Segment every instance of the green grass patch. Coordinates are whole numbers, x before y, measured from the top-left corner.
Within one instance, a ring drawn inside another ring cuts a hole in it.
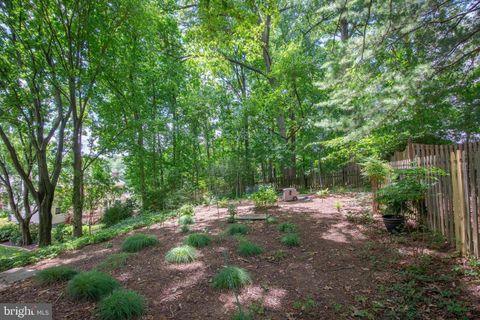
[[[174,215],[174,212],[168,211],[170,212],[156,213],[144,213],[134,217],[125,220],[111,227],[106,228],[94,233],[91,235],[86,235],[82,237],[59,244],[57,244],[31,251],[27,251],[20,253],[13,257],[0,257],[0,272],[16,267],[19,267],[34,263],[44,259],[55,257],[61,253],[66,251],[79,249],[87,245],[95,244],[107,241],[119,236],[130,232],[133,230],[152,225],[165,220]]]
[[[28,251],[14,247],[12,247],[0,245],[0,259],[9,259],[14,258],[20,255],[27,253]]]
[[[211,239],[207,234],[203,233],[195,233],[188,235],[186,239],[185,240],[185,244],[198,248],[204,247],[210,244],[211,243]]]
[[[238,253],[242,256],[254,256],[263,253],[263,248],[260,246],[254,243],[247,240],[244,240],[239,242],[238,249]]]
[[[296,225],[292,223],[283,223],[279,225],[278,229],[280,232],[291,233],[295,232],[297,229]]]
[[[232,235],[238,235],[236,234],[242,235],[246,235],[248,232],[248,228],[246,225],[242,224],[232,224],[226,229],[227,234]]]
[[[145,305],[145,298],[135,291],[123,289],[119,289],[114,291],[100,302],[98,308],[98,315],[101,320],[128,320],[138,318],[143,314]]]
[[[195,248],[191,246],[187,245],[182,245],[184,246],[175,247],[168,251],[165,257],[165,260],[170,263],[180,264],[193,262],[193,261],[197,259],[197,252]]]
[[[299,246],[301,245],[301,241],[299,236],[298,235],[298,234],[293,233],[289,233],[281,238],[281,243],[288,246],[293,247]]]
[[[156,245],[160,242],[156,236],[143,234],[138,234],[127,237],[122,244],[122,251],[132,253],[137,252],[147,247]]]
[[[78,274],[70,280],[67,287],[67,291],[70,296],[77,300],[84,300],[95,301],[99,300],[109,294],[120,286],[118,282],[113,278],[107,274],[102,272],[94,271],[90,271],[84,272]]]
[[[192,216],[188,215],[183,215],[179,217],[178,222],[181,225],[190,225],[194,224],[194,218]]]
[[[116,253],[111,255],[99,263],[96,267],[96,269],[102,271],[106,271],[118,269],[124,267],[126,264],[128,259],[131,255],[131,253],[126,252],[122,252],[120,253]]]
[[[73,278],[78,272],[72,268],[67,266],[57,266],[53,267],[47,268],[40,271],[36,274],[35,279],[38,283],[43,284],[50,284],[54,283],[67,281]]]
[[[222,269],[213,279],[213,287],[220,289],[238,289],[246,285],[251,283],[251,278],[249,274],[245,269],[234,266],[227,266],[222,268]]]

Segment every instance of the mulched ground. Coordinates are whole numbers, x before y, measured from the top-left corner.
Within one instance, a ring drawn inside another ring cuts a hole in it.
[[[182,243],[185,236],[181,234],[175,219],[135,232],[155,234],[160,240],[160,246],[143,250],[130,258],[124,268],[111,271],[112,275],[120,281],[123,287],[138,291],[146,297],[148,304],[146,312],[142,319],[229,319],[236,309],[234,296],[230,291],[213,289],[211,279],[226,262],[247,269],[251,274],[253,283],[240,291],[240,301],[246,308],[253,303],[264,308],[257,309],[260,319],[339,319],[338,305],[359,305],[358,296],[367,296],[373,301],[379,294],[376,290],[378,283],[385,283],[390,277],[389,270],[375,270],[366,262],[365,244],[370,240],[359,225],[347,221],[346,215],[364,210],[355,194],[346,194],[323,199],[315,199],[311,202],[282,203],[276,208],[269,209],[268,213],[278,218],[279,222],[291,222],[297,224],[302,241],[302,247],[288,248],[280,243],[281,234],[277,229],[277,225],[269,225],[262,221],[248,223],[250,230],[247,238],[263,246],[266,252],[256,257],[248,258],[240,257],[236,252],[238,242],[234,238],[226,236],[223,241],[214,241],[210,246],[201,249],[198,261],[185,265],[172,265],[165,262],[164,256],[169,249]],[[95,303],[72,301],[65,292],[66,285],[40,286],[29,278],[0,292],[0,302],[42,302],[53,303],[54,319],[95,319]],[[107,243],[89,246],[77,251],[67,252],[54,259],[43,261],[30,268],[37,269],[60,264],[70,265],[80,270],[90,270],[111,253],[118,252],[125,235]],[[197,207],[196,222],[190,229],[218,235],[228,227],[226,209],[219,210],[215,207]],[[240,214],[253,212],[252,206],[243,202],[239,207]],[[298,306],[303,302],[313,299],[317,305],[310,310]],[[287,253],[286,258],[275,254],[279,249]],[[335,208],[338,201],[342,204],[340,212]]]

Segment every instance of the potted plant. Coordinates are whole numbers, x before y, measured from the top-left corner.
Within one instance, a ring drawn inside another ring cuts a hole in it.
[[[405,222],[405,214],[412,211],[412,206],[418,206],[424,199],[425,193],[432,184],[425,181],[426,175],[433,176],[432,174],[439,173],[438,168],[419,168],[398,169],[394,170],[391,181],[388,185],[379,189],[377,193],[376,201],[385,207],[382,210],[383,220],[386,227],[389,232],[401,231]],[[436,181],[433,177],[430,181]]]

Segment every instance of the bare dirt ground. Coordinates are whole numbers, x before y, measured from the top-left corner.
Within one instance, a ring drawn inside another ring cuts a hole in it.
[[[164,256],[169,249],[182,243],[184,238],[175,219],[134,232],[154,234],[161,240],[159,246],[143,250],[131,257],[125,267],[110,272],[124,287],[135,290],[145,296],[148,304],[143,319],[229,319],[236,309],[235,298],[231,291],[214,289],[211,284],[211,279],[226,263],[242,267],[249,271],[252,277],[253,283],[240,291],[240,302],[246,308],[254,311],[257,319],[348,319],[352,318],[379,319],[405,319],[391,314],[388,287],[402,281],[399,275],[403,267],[409,264],[418,252],[419,245],[397,240],[402,238],[385,234],[377,221],[370,221],[368,227],[356,221],[369,206],[358,194],[350,193],[307,202],[279,203],[278,207],[269,209],[267,213],[278,218],[279,222],[296,223],[303,245],[290,249],[279,242],[283,234],[277,230],[277,225],[258,221],[247,223],[250,231],[246,238],[264,247],[264,254],[250,258],[240,257],[237,253],[237,240],[230,236],[220,237],[209,246],[199,250],[200,256],[196,262],[184,265],[173,265],[165,262]],[[0,302],[42,302],[53,303],[54,319],[95,319],[95,303],[72,301],[65,292],[66,284],[39,286],[31,278],[16,283],[0,292]],[[89,246],[77,251],[67,252],[53,259],[43,261],[27,268],[34,270],[60,264],[70,265],[82,271],[90,270],[111,253],[119,252],[124,236],[107,243]],[[423,306],[419,318],[430,319],[480,319],[478,309],[478,284],[458,277],[446,283],[429,283],[443,290],[445,286],[461,290],[460,300],[462,304],[471,309],[459,318],[455,312],[435,306]],[[228,227],[226,210],[213,207],[196,207],[196,223],[191,227],[191,231],[205,231],[213,236],[221,234]],[[436,271],[449,270],[456,260],[449,257],[448,248],[442,247],[428,263],[435,264]],[[253,212],[252,205],[240,202],[238,209],[240,214]],[[337,203],[342,205],[337,211]],[[286,255],[279,254],[281,249]]]

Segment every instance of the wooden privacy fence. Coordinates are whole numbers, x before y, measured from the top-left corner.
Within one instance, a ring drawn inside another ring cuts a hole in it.
[[[428,228],[442,234],[451,242],[456,244],[456,248],[464,255],[473,255],[478,258],[480,249],[479,244],[479,230],[480,202],[479,194],[480,182],[480,142],[453,145],[430,145],[409,143],[405,151],[395,153],[391,160],[391,165],[395,168],[406,168],[414,166],[429,167],[437,167],[446,171],[448,175],[438,177],[438,181],[428,191],[425,198],[425,212],[421,218]],[[434,182],[433,177],[426,176],[427,181]]]
[[[274,180],[274,186],[278,189],[285,187],[306,188],[320,189],[321,188],[330,188],[342,186],[345,187],[361,187],[367,182],[361,177],[359,164],[354,163],[350,163],[342,169],[331,173],[319,173],[315,171],[308,175],[296,177],[292,179],[278,178]]]

